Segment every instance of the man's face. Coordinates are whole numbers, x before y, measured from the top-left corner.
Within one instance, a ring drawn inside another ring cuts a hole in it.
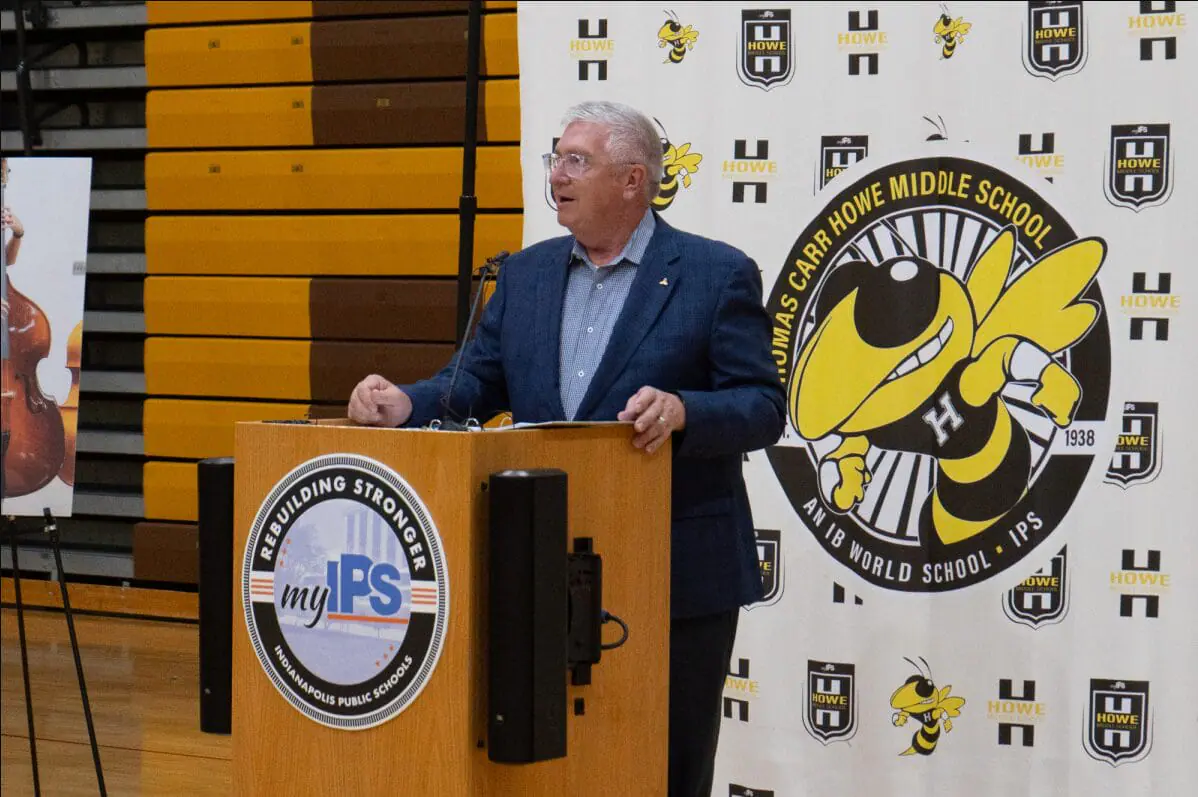
[[[635,187],[632,182],[627,164],[613,164],[607,150],[608,130],[604,126],[587,122],[573,122],[564,131],[555,150],[564,159],[549,176],[557,209],[558,222],[576,233],[579,229],[592,230],[614,216],[612,211],[635,195]]]

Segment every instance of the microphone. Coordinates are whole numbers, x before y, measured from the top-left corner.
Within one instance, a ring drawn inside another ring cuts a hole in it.
[[[472,340],[477,313],[488,279],[496,278],[500,267],[510,254],[505,250],[491,257],[475,271],[481,279],[467,322],[462,342],[456,355],[456,359],[448,388],[440,400],[444,413],[450,417],[441,421],[439,425],[431,427],[448,431],[466,431],[472,428],[478,429],[480,425],[475,418],[462,418],[452,410],[451,399],[466,351]]]

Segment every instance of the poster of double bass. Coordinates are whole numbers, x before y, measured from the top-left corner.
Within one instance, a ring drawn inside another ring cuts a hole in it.
[[[0,170],[2,177],[2,221],[0,253],[0,294],[3,298],[2,349],[2,420],[3,476],[1,513],[13,516],[41,516],[47,507],[55,517],[68,517],[72,512],[75,478],[75,452],[90,198],[91,158],[34,157],[30,158],[4,158]]]

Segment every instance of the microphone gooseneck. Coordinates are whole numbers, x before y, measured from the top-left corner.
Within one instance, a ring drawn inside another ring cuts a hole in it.
[[[505,250],[489,258],[475,271],[481,278],[467,321],[462,343],[455,355],[454,366],[449,385],[440,402],[446,416],[436,428],[447,431],[465,431],[479,426],[477,420],[468,417],[464,419],[452,409],[452,396],[466,351],[472,341],[475,322],[488,279],[497,278],[499,268],[510,254]]]

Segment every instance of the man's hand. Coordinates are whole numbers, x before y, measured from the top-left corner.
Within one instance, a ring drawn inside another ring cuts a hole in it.
[[[673,432],[682,430],[686,423],[686,412],[684,404],[676,395],[645,385],[630,398],[625,408],[616,418],[621,421],[633,421],[636,434],[633,440],[634,446],[645,449],[647,453],[654,453]]]
[[[361,381],[353,390],[348,405],[348,417],[359,424],[377,426],[397,427],[407,421],[411,415],[413,409],[410,397],[394,385],[379,375],[370,375]]]

